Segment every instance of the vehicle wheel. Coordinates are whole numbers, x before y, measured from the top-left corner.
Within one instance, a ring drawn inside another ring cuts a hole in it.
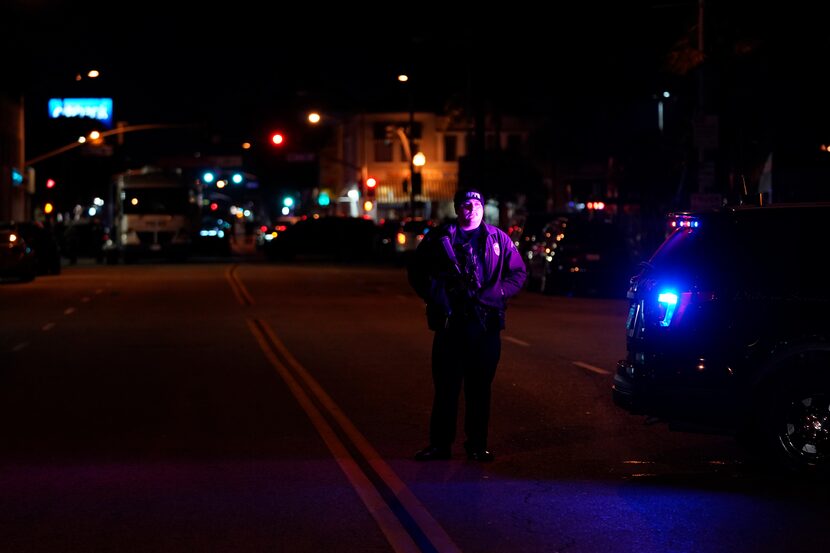
[[[797,473],[825,477],[830,476],[830,380],[826,366],[822,372],[814,367],[806,368],[802,366],[799,370],[787,371],[785,378],[779,379],[778,386],[770,387],[771,392],[767,395],[769,408],[766,415],[760,416],[761,425],[757,432],[763,448],[773,464]],[[802,355],[796,364],[800,365],[807,360]],[[816,356],[809,356],[813,362]],[[826,354],[820,357],[827,360]]]

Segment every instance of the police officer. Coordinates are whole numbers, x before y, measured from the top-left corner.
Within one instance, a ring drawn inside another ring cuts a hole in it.
[[[468,459],[484,462],[495,459],[487,444],[492,382],[499,361],[501,348],[500,332],[504,327],[507,300],[519,292],[526,277],[525,265],[509,236],[498,228],[483,222],[484,199],[480,191],[471,188],[457,191],[454,199],[457,221],[443,225],[428,233],[418,247],[408,266],[408,277],[411,286],[426,303],[428,327],[434,331],[432,354],[432,372],[434,396],[429,426],[429,445],[416,453],[415,459],[421,461],[451,459],[451,447],[455,439],[459,398],[463,384],[465,402],[464,429],[466,440],[464,444]]]

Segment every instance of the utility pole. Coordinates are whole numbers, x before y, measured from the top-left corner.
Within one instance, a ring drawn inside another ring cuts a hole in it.
[[[704,84],[704,69],[705,65],[704,50],[704,0],[698,0],[698,21],[697,25],[698,29],[697,46],[703,61],[698,70],[698,115],[701,126],[705,117]],[[701,173],[705,158],[705,150],[701,140],[698,140],[698,192],[705,192],[705,188]]]
[[[410,215],[413,219],[416,215],[415,201],[416,203],[415,168],[413,160],[414,153],[412,150],[412,139],[414,135],[414,127],[415,123],[414,110],[414,94],[413,85],[410,81],[408,88],[409,118],[406,133],[406,151],[408,159],[409,169],[409,193],[410,191],[409,206]]]

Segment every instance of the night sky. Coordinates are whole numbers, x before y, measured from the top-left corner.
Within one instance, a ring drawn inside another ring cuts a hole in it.
[[[12,0],[12,15],[3,18],[4,36],[9,43],[27,99],[79,94],[112,95],[117,118],[133,123],[205,120],[222,132],[243,134],[270,120],[289,119],[311,107],[354,111],[360,109],[406,111],[408,102],[394,76],[403,71],[412,74],[417,109],[440,110],[448,103],[463,104],[474,94],[505,112],[548,111],[563,101],[580,108],[608,98],[625,100],[658,87],[660,58],[697,18],[694,6],[654,8],[647,4],[623,9],[582,3],[577,7],[546,6],[544,11],[514,5],[489,11],[422,4],[411,18],[394,15],[390,7],[369,9],[353,4],[330,8],[278,5],[254,8],[252,2],[238,1],[213,11],[198,3],[190,10],[154,1],[137,3],[106,3]],[[76,72],[98,67],[103,76],[93,84],[74,82]]]
[[[5,2],[0,22],[6,66],[14,77],[3,88],[26,96],[29,156],[62,140],[45,125],[46,99],[53,96],[113,96],[115,119],[131,123],[199,123],[220,143],[263,139],[272,128],[298,126],[309,109],[356,111],[407,111],[409,96],[394,76],[403,71],[411,74],[416,110],[438,111],[477,103],[494,112],[531,116],[552,123],[569,137],[613,149],[615,141],[624,145],[639,127],[654,126],[654,95],[665,89],[673,90],[677,102],[694,102],[698,83],[684,56],[697,41],[698,2],[576,2],[545,5],[513,2],[487,9],[475,4],[451,7],[448,3],[420,3],[409,16],[395,13],[403,6],[343,4],[328,9],[316,4],[270,4],[238,0],[213,9],[202,3],[144,2],[73,2],[58,0],[13,0]],[[756,120],[778,121],[780,126],[810,124],[819,128],[828,121],[825,57],[830,50],[825,17],[810,3],[764,4],[741,2],[706,2],[704,34],[708,59],[713,68],[707,79],[714,109],[748,127]],[[74,82],[76,73],[97,67],[103,76],[94,82]]]

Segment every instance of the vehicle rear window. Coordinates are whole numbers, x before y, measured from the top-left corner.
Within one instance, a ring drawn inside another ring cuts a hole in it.
[[[734,272],[734,241],[732,233],[724,232],[724,228],[712,225],[708,227],[692,229],[686,228],[677,229],[670,234],[653,255],[649,261],[650,266],[664,275],[685,280],[693,280],[701,284],[714,284]]]

